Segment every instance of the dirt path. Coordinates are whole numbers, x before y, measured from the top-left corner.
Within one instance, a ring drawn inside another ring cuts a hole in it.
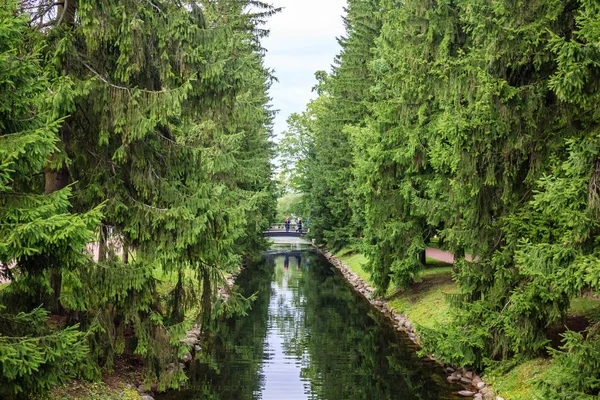
[[[450,264],[454,264],[454,255],[450,252],[434,248],[426,248],[426,256],[432,258],[436,260]],[[471,254],[466,254],[465,257],[467,261],[472,261],[473,259]]]

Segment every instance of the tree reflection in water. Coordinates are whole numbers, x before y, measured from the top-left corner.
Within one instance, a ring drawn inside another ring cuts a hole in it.
[[[237,285],[244,296],[258,295],[247,315],[223,321],[215,327],[207,356],[190,367],[190,385],[185,391],[168,393],[157,399],[218,399],[223,400],[278,399],[376,400],[381,399],[411,399],[432,400],[456,398],[451,393],[455,389],[447,384],[444,373],[434,362],[421,360],[416,356],[414,345],[403,335],[396,332],[388,321],[373,310],[368,303],[357,295],[322,256],[308,252],[297,250],[291,253],[276,255],[262,263],[247,269],[239,276]],[[289,258],[295,259],[289,269]]]

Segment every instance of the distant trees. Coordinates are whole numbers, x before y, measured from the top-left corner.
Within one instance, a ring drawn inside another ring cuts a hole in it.
[[[316,238],[334,248],[356,242],[369,257],[369,269],[382,294],[391,284],[407,286],[419,279],[425,261],[424,251],[434,234],[458,257],[456,278],[462,294],[451,297],[457,311],[450,327],[423,335],[426,347],[447,361],[483,367],[493,359],[537,354],[547,346],[545,327],[565,318],[571,298],[582,290],[598,291],[596,242],[598,233],[598,158],[596,141],[600,51],[595,23],[600,8],[591,2],[484,2],[465,0],[455,2],[383,1],[349,0],[346,37],[332,75],[321,74],[320,97],[310,104],[302,117],[303,124],[288,131],[290,137],[307,136],[301,183]],[[598,337],[593,328],[587,339],[570,337],[569,349],[581,356]],[[593,393],[599,387],[580,378],[580,393]],[[467,248],[478,258],[473,262],[463,261]],[[561,390],[551,382],[548,390]]]
[[[13,281],[2,293],[2,302],[11,313],[34,311],[38,322],[44,312],[35,310],[39,306],[67,318],[69,326],[77,322],[87,334],[79,353],[100,367],[111,368],[114,356],[125,351],[125,335],[137,338],[134,351],[146,360],[148,381],[161,378],[163,384],[176,385],[184,374],[164,375],[165,367],[176,358],[170,344],[191,323],[182,316],[201,299],[203,323],[210,317],[214,293],[223,273],[241,262],[241,257],[260,249],[260,233],[267,227],[275,208],[271,171],[271,120],[267,92],[272,76],[264,66],[259,38],[267,34],[259,24],[276,10],[261,2],[219,1],[67,1],[63,2],[33,1],[3,2],[0,81],[3,93],[0,111],[0,191],[0,261],[3,273]],[[156,275],[173,273],[180,278],[166,303],[158,301]],[[89,243],[96,243],[97,263],[84,252]],[[184,270],[193,271],[196,282],[184,279]],[[76,327],[61,332],[79,334]]]
[[[309,105],[304,115],[292,115],[288,122],[290,127],[284,136],[283,151],[301,159],[296,161],[299,177],[294,182],[296,188],[305,192],[305,202],[311,218],[311,232],[320,242],[325,241],[335,248],[340,248],[362,235],[364,198],[360,187],[355,184],[353,173],[353,148],[346,127],[362,126],[369,113],[369,105],[372,98],[370,91],[372,80],[368,66],[374,40],[378,36],[381,24],[378,11],[378,1],[349,1],[345,23],[348,34],[338,40],[343,50],[336,58],[333,73],[329,75],[323,71],[317,72],[318,85],[314,88],[321,97]]]

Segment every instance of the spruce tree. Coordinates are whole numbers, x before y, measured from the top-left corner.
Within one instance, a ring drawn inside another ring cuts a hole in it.
[[[16,14],[17,2],[9,1],[0,5],[0,127],[0,275],[12,283],[2,292],[0,310],[0,397],[4,399],[24,398],[31,394],[42,393],[85,369],[84,361],[89,351],[84,335],[76,325],[56,331],[47,324],[47,311],[39,307],[54,294],[49,284],[51,275],[80,268],[91,260],[82,252],[93,238],[92,230],[99,221],[100,215],[97,209],[83,215],[71,214],[71,186],[52,193],[45,193],[44,170],[51,155],[56,151],[57,135],[63,121],[52,118],[46,106],[50,96],[47,90],[48,82],[40,65],[36,36],[29,31],[26,17]]]
[[[264,244],[256,237],[265,229],[273,211],[269,138],[272,114],[267,105],[271,74],[263,65],[263,52],[258,39],[268,33],[260,28],[263,20],[277,10],[261,2],[213,1],[111,1],[99,3],[84,0],[60,2],[23,1],[18,6],[43,45],[44,66],[48,76],[48,102],[52,118],[64,118],[55,144],[46,155],[46,194],[56,197],[71,191],[74,210],[85,213],[103,204],[103,217],[92,224],[96,237],[87,236],[83,243],[92,243],[98,262],[82,264],[46,277],[46,284],[54,287],[55,298],[73,320],[79,321],[88,332],[90,365],[111,369],[115,356],[129,350],[144,358],[147,382],[160,379],[162,385],[178,386],[184,376],[177,360],[187,349],[177,341],[194,321],[183,317],[201,303],[200,321],[206,329],[212,315],[215,292],[225,273],[241,263],[241,254],[256,250],[251,246]],[[160,276],[175,274],[179,281],[164,303],[157,292]],[[126,335],[135,336],[135,349],[126,349]],[[170,362],[177,366],[174,375],[166,370]]]
[[[456,253],[455,276],[462,293],[448,297],[455,307],[451,323],[437,331],[422,330],[424,347],[448,362],[485,367],[495,359],[536,356],[546,351],[548,325],[564,321],[571,299],[583,291],[597,292],[596,250],[598,197],[597,126],[598,57],[596,20],[599,8],[592,2],[535,1],[524,3],[465,0],[453,2],[430,2],[382,0],[377,9],[382,26],[371,50],[361,87],[354,84],[346,73],[357,65],[345,46],[333,75],[321,74],[320,95],[302,116],[294,117],[289,134],[307,144],[299,177],[307,204],[319,217],[335,219],[333,210],[341,210],[339,181],[352,177],[355,197],[361,199],[354,214],[364,217],[364,248],[371,261],[368,266],[379,291],[385,293],[390,284],[407,286],[418,280],[424,264],[424,251],[431,237],[438,234],[446,249]],[[556,356],[569,371],[556,381],[574,382],[580,395],[594,394],[596,389],[592,368],[585,368],[585,379],[574,376],[580,361],[595,365],[596,327],[592,327],[588,341],[574,334],[566,335],[566,353]],[[338,148],[354,156],[346,165],[330,158]],[[562,390],[549,380],[544,390],[556,397]],[[466,262],[465,251],[473,252],[474,260]],[[356,93],[362,93],[364,102],[356,102]],[[318,226],[323,238],[328,227]],[[349,118],[348,110],[360,118]]]
[[[553,2],[533,2],[522,8],[508,1],[495,4],[463,1],[454,3],[432,3],[406,2],[399,7],[389,2],[374,64],[381,73],[375,88],[381,95],[374,107],[375,118],[363,136],[369,164],[365,169],[374,182],[388,182],[372,189],[373,196],[383,200],[367,211],[379,221],[382,233],[374,245],[383,247],[382,240],[392,236],[392,244],[379,253],[389,256],[389,262],[375,258],[373,266],[399,282],[415,280],[413,269],[404,266],[414,264],[415,252],[424,246],[420,240],[433,228],[456,255],[457,280],[463,293],[450,299],[459,307],[451,327],[425,338],[426,347],[451,362],[483,366],[492,358],[539,354],[548,343],[543,331],[550,323],[563,319],[574,289],[562,290],[552,283],[550,270],[565,271],[569,257],[562,252],[546,259],[539,251],[524,251],[523,245],[531,233],[546,236],[546,223],[537,213],[557,213],[536,191],[554,179],[543,176],[556,174],[555,161],[564,159],[566,147],[580,135],[577,127],[580,113],[561,101],[552,90],[557,60],[561,59],[553,38],[570,34],[573,5]],[[465,249],[472,249],[477,258],[470,263],[463,260]],[[567,242],[550,239],[556,247]],[[385,279],[379,279],[382,290],[387,287]],[[394,249],[399,238],[405,239]]]

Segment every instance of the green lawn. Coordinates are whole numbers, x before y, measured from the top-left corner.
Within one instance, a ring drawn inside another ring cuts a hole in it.
[[[345,264],[365,282],[371,283],[370,275],[363,267],[369,260],[363,255],[359,253],[355,253],[348,249],[343,249],[335,255],[338,259],[342,260]]]
[[[577,297],[571,300],[571,306],[569,312],[569,316],[575,317],[580,316],[588,318],[590,321],[595,322],[600,321],[600,300],[595,298],[583,297],[584,298]]]
[[[403,290],[396,288],[394,293],[391,297],[390,305],[398,312],[406,314],[413,323],[429,328],[433,328],[440,324],[446,323],[450,315],[450,310],[449,305],[446,300],[446,294],[451,294],[458,293],[458,286],[452,281],[452,266],[438,262],[433,266],[425,270],[422,276],[421,281],[415,284],[410,289]]]
[[[501,396],[506,399],[515,400],[531,400],[540,399],[536,397],[535,382],[540,380],[548,369],[552,364],[552,360],[537,358],[519,364],[508,372],[497,376],[490,374],[483,377],[484,381],[492,385],[497,395]]]
[[[446,294],[458,293],[457,285],[452,280],[452,266],[427,257],[427,267],[422,276],[421,281],[408,290],[403,290],[397,287],[390,287],[387,296],[391,306],[398,312],[406,314],[413,323],[432,328],[439,323],[443,323],[449,318],[449,307],[446,301]],[[365,282],[372,283],[368,272],[362,267],[369,261],[364,255],[354,252],[350,249],[343,249],[334,255],[342,261]]]
[[[450,308],[446,301],[446,294],[453,294],[459,292],[458,286],[452,280],[452,266],[427,257],[427,267],[423,273],[420,281],[407,290],[403,290],[397,287],[389,289],[387,298],[390,304],[397,312],[406,314],[413,323],[429,328],[433,328],[448,321],[450,314]],[[493,386],[496,393],[506,399],[519,400],[536,400],[535,382],[539,381],[552,364],[552,359],[536,358],[519,364],[507,372],[491,372],[483,378],[487,383]],[[591,322],[600,321],[600,299],[588,297],[575,297],[571,302],[569,317],[585,317]],[[364,256],[349,249],[344,249],[334,255],[340,259],[365,281],[371,283],[369,273],[362,267],[369,261]]]

